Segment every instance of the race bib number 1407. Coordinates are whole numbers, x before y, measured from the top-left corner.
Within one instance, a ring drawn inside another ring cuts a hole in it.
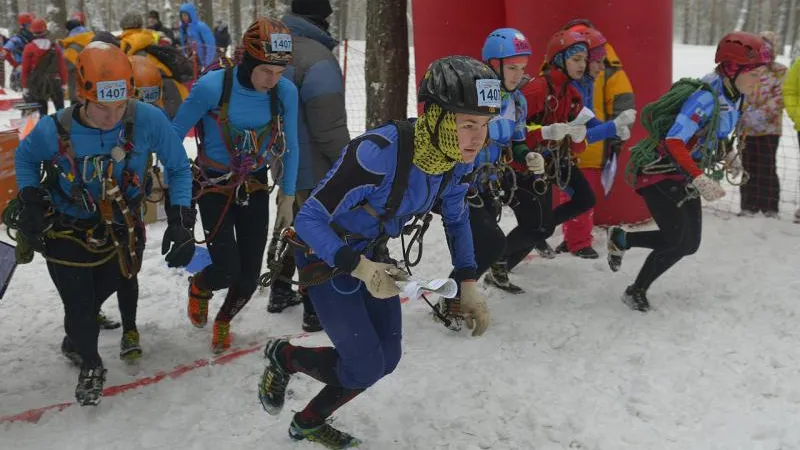
[[[292,38],[290,34],[277,33],[273,33],[271,36],[271,48],[273,52],[292,52]]]
[[[97,98],[99,102],[115,102],[128,99],[127,85],[124,80],[116,80],[114,81],[102,81],[97,83]]]

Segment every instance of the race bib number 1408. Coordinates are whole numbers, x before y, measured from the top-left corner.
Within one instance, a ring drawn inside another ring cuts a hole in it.
[[[501,107],[501,103],[500,80],[492,79],[480,79],[476,81],[476,87],[478,99],[478,107],[488,107],[499,108]]]

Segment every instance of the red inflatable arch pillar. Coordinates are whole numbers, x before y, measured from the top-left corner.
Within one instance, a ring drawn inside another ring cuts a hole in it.
[[[534,54],[528,72],[536,76],[549,37],[570,19],[579,17],[591,20],[615,48],[633,85],[638,110],[664,93],[671,86],[672,66],[672,2],[668,0],[615,0],[611,2],[598,2],[594,0],[573,0],[566,9],[564,2],[551,0],[544,1],[514,0],[480,2],[472,0],[413,0],[416,75],[418,81],[431,61],[442,56],[460,54],[479,57],[483,41],[492,29],[506,26],[520,29],[530,40]],[[637,223],[649,219],[649,213],[642,200],[624,181],[624,168],[628,158],[627,145],[622,153],[616,180],[609,198],[598,197],[595,212],[595,224]],[[635,126],[630,143],[634,143],[645,135],[641,126]]]

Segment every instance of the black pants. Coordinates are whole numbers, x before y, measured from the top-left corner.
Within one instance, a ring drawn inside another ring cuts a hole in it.
[[[227,195],[218,193],[206,193],[198,199],[199,210],[207,240],[216,227],[217,232],[208,243],[208,248],[212,261],[197,277],[199,287],[213,291],[229,288],[228,294],[220,312],[219,319],[230,320],[247,303],[257,287],[268,237],[269,195],[266,189],[250,193],[247,205],[237,205],[233,199],[226,212]]]
[[[57,111],[63,109],[64,109],[64,93],[61,87],[61,81],[57,79],[49,80],[50,84],[48,88],[49,93],[43,96],[36,97],[31,95],[25,98],[25,101],[31,103],[37,103],[40,105],[39,109],[41,116],[47,115],[49,110],[47,101],[52,100]]]
[[[518,225],[508,235],[505,256],[509,270],[517,266],[534,248],[537,243],[551,237],[557,226],[591,209],[595,203],[595,197],[590,185],[578,168],[574,166],[570,168],[562,168],[562,179],[568,179],[566,192],[571,195],[571,200],[552,209],[552,189],[550,185],[542,196],[533,191],[534,176],[527,174],[517,173],[517,184],[518,188],[511,203],[511,207],[516,217]]]
[[[754,136],[746,137],[745,144],[741,157],[743,166],[749,175],[749,181],[740,187],[741,201],[740,205],[743,211],[758,212],[772,212],[777,213],[780,196],[780,184],[776,166],[776,157],[780,136],[776,135]]]
[[[652,283],[682,258],[695,253],[700,245],[702,230],[702,219],[701,202],[700,198],[686,199],[687,192],[685,184],[671,179],[637,190],[643,198],[660,230],[655,231],[629,232],[626,236],[626,244],[628,248],[639,247],[653,250],[648,256],[635,281],[634,287],[647,291]]]
[[[472,233],[472,239],[477,267],[477,278],[488,270],[490,266],[503,256],[506,244],[506,239],[502,230],[498,225],[496,219],[500,211],[489,195],[480,195],[483,205],[470,207],[470,225]],[[455,270],[448,276],[452,279],[455,274]]]
[[[94,367],[102,363],[97,347],[99,331],[97,315],[106,299],[117,290],[119,294],[118,299],[123,322],[135,328],[136,305],[138,301],[138,281],[125,279],[121,275],[118,259],[115,257],[100,266],[91,268],[75,267],[51,262],[47,263],[48,271],[58,291],[64,306],[65,312],[64,324],[67,337],[75,350],[82,358],[84,367]],[[46,255],[51,258],[78,263],[89,263],[99,260],[98,255],[91,253],[78,244],[66,239],[59,238],[46,240]],[[137,229],[139,237],[136,252],[141,261],[144,248],[143,227]],[[83,233],[75,233],[75,237],[83,239]],[[133,285],[137,291],[131,291]]]

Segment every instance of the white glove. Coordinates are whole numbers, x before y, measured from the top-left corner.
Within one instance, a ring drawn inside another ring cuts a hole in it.
[[[541,127],[542,138],[546,140],[560,141],[567,135],[569,131],[570,125],[565,123],[556,123],[549,125]]]
[[[616,129],[616,136],[622,141],[627,141],[631,136],[631,132],[629,127],[627,126],[622,126]]]
[[[732,178],[737,178],[742,174],[744,170],[739,153],[738,151],[731,151],[726,155],[725,160],[725,165],[728,172]]]
[[[294,211],[295,195],[285,195],[281,189],[277,197],[277,206],[274,226],[273,230],[278,233],[285,228],[292,224],[294,216]]]
[[[471,336],[481,336],[486,330],[490,323],[490,313],[484,297],[477,291],[477,283],[474,281],[465,281],[460,283],[461,289],[461,313],[469,329],[474,329]]]
[[[24,88],[23,87],[22,92],[23,97],[28,97],[29,93],[29,89],[28,88]]]
[[[378,299],[388,299],[400,294],[401,290],[396,284],[394,278],[387,272],[396,270],[398,268],[392,264],[378,263],[371,260],[362,255],[360,261],[356,267],[351,273],[352,276],[362,281],[371,295]]]
[[[586,125],[569,125],[567,133],[573,142],[582,142],[586,138],[587,130]]]
[[[717,182],[713,180],[703,173],[692,181],[692,183],[697,189],[705,200],[711,202],[721,199],[726,195],[724,188]]]
[[[629,109],[622,112],[613,120],[616,127],[625,126],[632,126],[635,122],[637,113],[635,109]]]
[[[545,161],[543,156],[539,153],[531,151],[526,156],[526,162],[528,170],[534,174],[540,175],[544,173],[545,169]]]

